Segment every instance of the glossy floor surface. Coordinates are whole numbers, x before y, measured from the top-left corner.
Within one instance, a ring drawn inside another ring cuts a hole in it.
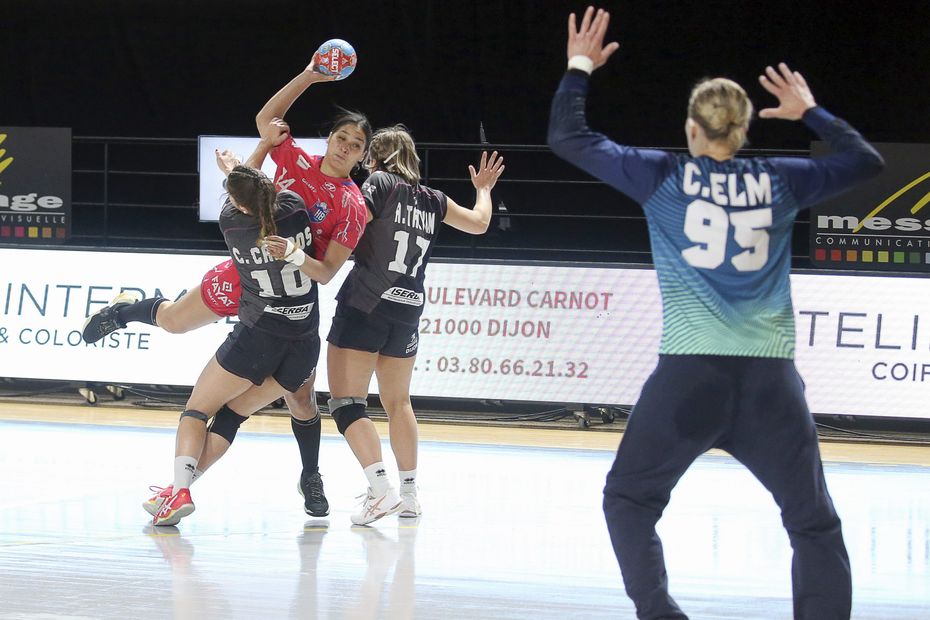
[[[300,457],[284,423],[260,433],[244,428],[229,455],[192,487],[197,510],[176,528],[151,528],[140,505],[151,484],[167,484],[172,474],[174,433],[163,416],[138,414],[122,421],[69,422],[5,404],[0,426],[0,618],[38,618],[633,618],[633,607],[624,594],[599,505],[603,481],[618,434],[560,430],[540,445],[572,445],[578,436],[590,436],[592,448],[526,446],[520,429],[485,429],[482,440],[452,426],[438,431],[423,425],[419,472],[423,516],[416,521],[388,517],[370,527],[351,527],[349,517],[366,482],[341,436],[326,433],[322,443],[321,469],[333,511],[326,520],[306,517],[296,487]],[[790,619],[789,547],[773,501],[748,473],[727,456],[714,454],[702,457],[681,481],[660,524],[673,593],[692,619]],[[930,618],[930,449],[880,446],[856,459],[830,460],[831,448],[824,446],[828,483],[841,516],[853,569],[855,619]]]

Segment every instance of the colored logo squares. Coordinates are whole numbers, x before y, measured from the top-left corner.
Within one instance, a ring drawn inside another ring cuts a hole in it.
[[[834,263],[855,264],[863,266],[874,265],[930,265],[930,251],[907,251],[832,249],[817,248],[814,253],[814,260],[821,263],[830,262]]]

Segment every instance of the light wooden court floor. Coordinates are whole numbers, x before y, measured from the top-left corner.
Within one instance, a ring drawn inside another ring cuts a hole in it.
[[[320,466],[333,511],[325,520],[308,519],[295,488],[300,463],[286,417],[260,416],[246,424],[232,451],[192,489],[198,510],[175,528],[154,532],[140,506],[150,484],[166,484],[170,478],[177,412],[7,403],[0,405],[0,618],[581,618],[633,618],[632,606],[624,595],[600,510],[601,488],[620,433],[421,425],[420,490],[425,516],[410,523],[392,516],[367,528],[352,528],[348,519],[366,482],[346,445],[327,420]],[[693,619],[790,619],[789,547],[772,500],[744,469],[726,455],[710,454],[700,459],[682,480],[660,525],[674,595]],[[822,446],[829,485],[841,516],[853,567],[855,619],[930,618],[930,447],[827,443]]]

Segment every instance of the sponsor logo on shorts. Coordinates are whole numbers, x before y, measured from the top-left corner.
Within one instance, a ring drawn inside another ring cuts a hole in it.
[[[232,300],[230,296],[233,292],[234,286],[229,282],[215,276],[210,279],[210,287],[207,292],[211,300],[216,304],[221,304],[228,308],[236,305],[236,301]]]
[[[409,342],[406,347],[405,351],[406,355],[417,350],[418,344],[418,332],[414,331]]]
[[[397,303],[414,306],[423,306],[423,294],[415,291],[398,287],[393,287],[383,293],[380,298]]]
[[[329,213],[329,210],[325,202],[321,201],[317,201],[313,206],[310,213],[311,219],[314,223],[319,223],[323,221]]]
[[[314,305],[314,303],[310,303],[297,306],[279,306],[275,307],[271,306],[267,306],[264,308],[264,312],[280,315],[290,320],[296,321],[305,319],[309,316]]]

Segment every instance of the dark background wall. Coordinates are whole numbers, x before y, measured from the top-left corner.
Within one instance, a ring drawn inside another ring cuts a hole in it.
[[[323,85],[303,98],[291,116],[292,124],[304,133],[331,114],[334,102],[362,110],[378,125],[404,121],[421,141],[476,141],[481,120],[492,143],[543,143],[549,100],[563,68],[567,12],[584,10],[583,3],[545,0],[397,1],[334,2],[267,0],[260,2],[198,0],[153,2],[149,0],[73,1],[3,0],[0,15],[0,124],[72,126],[75,135],[192,137],[200,134],[253,133],[252,117],[269,95],[304,67],[319,42],[337,36],[353,42],[360,56],[358,72],[343,83]],[[613,15],[609,36],[622,44],[619,53],[596,77],[592,103],[593,124],[620,139],[642,145],[680,145],[684,102],[691,84],[701,76],[723,74],[742,82],[758,105],[769,101],[755,79],[764,64],[785,60],[806,74],[819,102],[845,117],[873,140],[927,141],[930,137],[928,78],[930,51],[926,36],[930,1],[677,1],[603,2]],[[783,123],[757,121],[750,136],[757,147],[807,146],[807,133]]]
[[[550,99],[564,69],[567,13],[584,11],[585,3],[551,0],[396,1],[225,0],[91,0],[0,0],[0,125],[68,126],[74,135],[193,139],[200,134],[255,135],[254,115],[273,93],[304,67],[321,41],[338,36],[352,42],[359,55],[358,69],[347,81],[311,87],[287,116],[297,136],[323,135],[337,104],[366,112],[375,126],[405,122],[420,143],[477,143],[481,122],[490,143],[544,145]],[[608,40],[619,40],[622,49],[593,78],[589,115],[592,125],[622,142],[645,146],[682,147],[685,104],[691,85],[703,76],[726,75],[744,84],[758,108],[775,102],[756,82],[763,67],[783,60],[804,73],[819,103],[848,120],[873,141],[930,142],[930,48],[926,38],[930,1],[644,1],[603,3],[613,15]],[[540,182],[588,178],[548,153],[507,150],[508,171],[495,192],[496,204],[506,203],[512,218],[495,217],[490,234],[478,239],[449,230],[441,237],[438,255],[650,263],[643,212],[628,199],[602,186]],[[110,170],[170,170],[175,176],[112,175],[104,191],[103,150],[99,144],[75,141],[72,245],[224,249],[215,224],[198,223],[195,146],[116,145],[108,150]],[[474,152],[431,152],[430,182],[466,204],[472,193],[464,170]],[[749,130],[752,148],[807,149],[813,136],[799,123],[757,120]],[[809,266],[806,213],[795,226],[793,253],[795,267]]]

